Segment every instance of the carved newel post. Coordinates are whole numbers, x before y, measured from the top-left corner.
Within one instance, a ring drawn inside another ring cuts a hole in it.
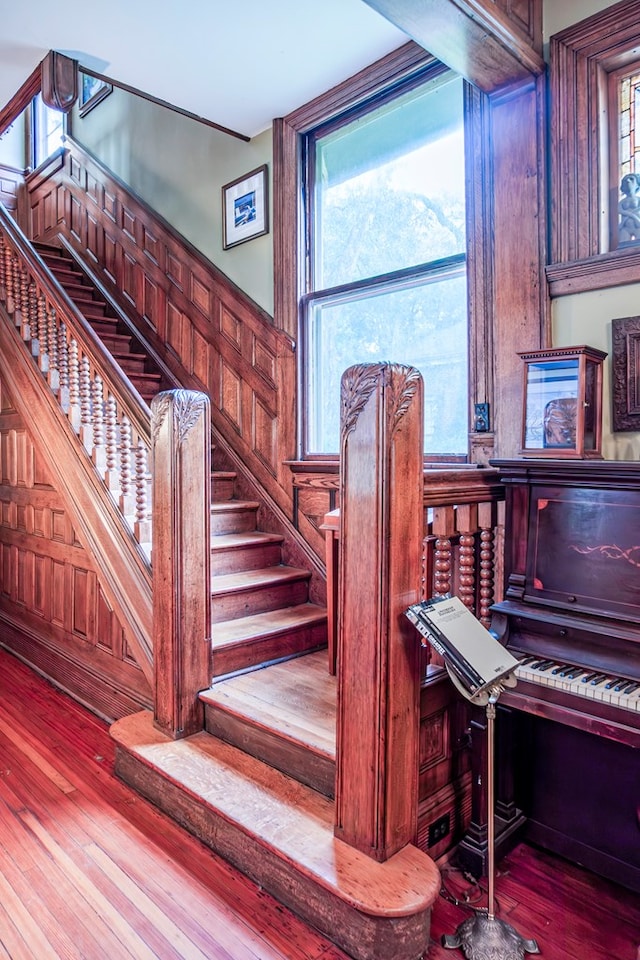
[[[210,584],[210,541],[211,459],[210,405],[207,395],[183,390],[173,390],[158,394],[152,401],[153,485],[153,544],[152,551],[155,702],[154,719],[157,727],[177,740],[203,729],[203,712],[197,693],[210,684],[211,589]]]
[[[419,684],[419,644],[403,611],[419,599],[423,526],[423,461],[422,378],[417,370],[409,366],[383,363],[350,367],[343,375],[341,389],[341,543],[339,575],[337,759],[336,780],[336,837],[381,862],[415,840],[418,790]]]

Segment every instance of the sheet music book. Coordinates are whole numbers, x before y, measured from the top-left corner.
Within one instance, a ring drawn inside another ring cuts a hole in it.
[[[416,627],[421,634],[443,657],[467,690],[474,695],[512,673],[519,662],[497,641],[458,597],[444,596],[411,605],[405,612],[407,617]]]

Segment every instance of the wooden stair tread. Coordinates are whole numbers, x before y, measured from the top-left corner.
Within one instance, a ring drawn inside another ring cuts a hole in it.
[[[284,539],[283,535],[272,533],[264,532],[256,530],[244,532],[234,533],[216,534],[212,535],[211,542],[212,549],[227,550],[236,548],[241,549],[245,546],[263,544],[282,543]]]
[[[323,650],[267,666],[261,669],[222,680],[200,694],[201,701],[208,707],[219,709],[270,733],[325,756],[330,762],[335,762],[336,742],[336,701],[337,691],[336,678],[328,673],[327,652]]]
[[[262,587],[310,578],[310,571],[307,569],[281,565],[234,573],[211,577],[212,596],[244,592],[251,588]]]
[[[258,509],[260,505],[259,501],[247,501],[232,499],[234,500],[216,501],[211,502],[211,511],[222,513],[238,511],[237,512]]]
[[[144,711],[118,720],[111,728],[111,734],[118,745],[147,767],[152,768],[219,817],[254,840],[258,846],[353,908],[369,916],[389,918],[410,916],[430,908],[440,892],[440,877],[436,864],[424,853],[410,844],[384,863],[377,862],[334,837],[334,804],[325,797],[237,749],[203,732],[176,742],[155,729],[151,712]]]
[[[326,618],[326,609],[311,603],[301,603],[270,611],[263,612],[235,619],[215,623],[212,627],[213,636],[212,645],[214,649],[224,645],[239,643],[256,636],[265,637],[289,630],[293,627],[323,622]]]

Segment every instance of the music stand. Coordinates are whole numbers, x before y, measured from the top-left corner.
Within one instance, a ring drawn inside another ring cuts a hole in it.
[[[486,707],[487,729],[487,808],[488,830],[488,906],[475,910],[474,915],[463,921],[453,935],[442,935],[442,946],[448,949],[461,949],[468,960],[483,960],[489,956],[494,960],[523,960],[525,953],[538,954],[540,950],[535,939],[524,939],[513,926],[495,916],[495,803],[494,790],[495,760],[494,756],[496,704],[504,689],[516,685],[515,669],[518,663],[457,598],[447,596],[412,605],[405,613],[422,635],[443,657],[447,671],[456,689],[468,700],[476,705]],[[448,602],[446,606],[439,606],[444,601]]]

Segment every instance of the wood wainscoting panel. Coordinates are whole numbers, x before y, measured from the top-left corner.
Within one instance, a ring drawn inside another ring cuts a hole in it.
[[[152,694],[140,668],[135,664],[127,646],[122,625],[108,603],[90,558],[79,541],[61,495],[54,489],[28,428],[14,409],[4,384],[0,414],[0,642],[60,687],[109,720],[150,705]]]

